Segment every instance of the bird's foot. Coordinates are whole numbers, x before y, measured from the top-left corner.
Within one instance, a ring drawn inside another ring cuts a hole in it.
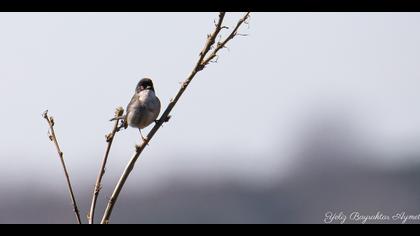
[[[125,121],[123,120],[121,120],[121,124],[118,126],[116,131],[118,132],[122,129],[125,128],[123,129],[127,129],[127,125]]]
[[[164,123],[169,122],[169,121],[171,117],[169,114],[168,116],[164,118],[162,123]],[[155,122],[156,124],[161,121],[161,119],[157,120],[156,118]]]

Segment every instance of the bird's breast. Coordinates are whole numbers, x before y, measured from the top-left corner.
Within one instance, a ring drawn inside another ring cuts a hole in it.
[[[154,92],[150,90],[146,90],[148,91],[143,91],[138,94],[138,100],[133,104],[129,107],[127,115],[127,122],[129,126],[142,129],[146,127],[156,120],[160,112],[160,103],[159,99],[155,96]]]

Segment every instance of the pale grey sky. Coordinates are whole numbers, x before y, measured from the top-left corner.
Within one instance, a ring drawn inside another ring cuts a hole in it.
[[[236,38],[221,55],[218,64],[212,64],[197,76],[174,110],[172,120],[161,129],[148,148],[132,176],[144,185],[160,182],[179,174],[195,174],[196,178],[219,178],[227,175],[256,181],[269,179],[272,174],[287,173],[294,162],[292,153],[298,151],[300,133],[310,119],[330,110],[346,113],[360,128],[361,136],[371,147],[385,154],[416,147],[420,136],[419,88],[420,34],[420,13],[252,13],[249,27],[241,30],[250,36]],[[40,115],[48,108],[57,121],[56,130],[72,175],[79,188],[91,188],[105,147],[104,136],[113,125],[108,121],[117,106],[126,106],[139,79],[146,75],[154,79],[157,93],[165,107],[193,66],[218,13],[0,13],[0,86],[2,115],[0,121],[3,125],[0,143],[0,183],[15,181],[19,184],[37,182],[54,187],[63,185],[62,173],[54,149],[47,137],[47,125]],[[108,186],[115,183],[114,177],[119,176],[138,139],[138,130],[130,129],[119,134],[113,147],[107,175]],[[228,13],[227,24],[232,25],[242,14]]]

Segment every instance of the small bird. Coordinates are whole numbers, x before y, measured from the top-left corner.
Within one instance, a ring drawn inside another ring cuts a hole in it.
[[[156,96],[152,80],[149,78],[142,78],[138,83],[133,96],[130,102],[127,106],[125,115],[111,119],[111,121],[122,120],[123,124],[126,129],[128,126],[139,129],[141,136],[144,142],[146,140],[140,130],[150,125],[151,123],[155,122],[159,115],[161,108],[161,104],[159,98]]]

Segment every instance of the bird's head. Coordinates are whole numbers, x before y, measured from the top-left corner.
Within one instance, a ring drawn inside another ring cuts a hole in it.
[[[150,90],[154,91],[154,88],[152,80],[149,78],[144,78],[142,79],[141,79],[137,85],[136,89],[136,93],[140,93],[142,91],[146,90]]]

